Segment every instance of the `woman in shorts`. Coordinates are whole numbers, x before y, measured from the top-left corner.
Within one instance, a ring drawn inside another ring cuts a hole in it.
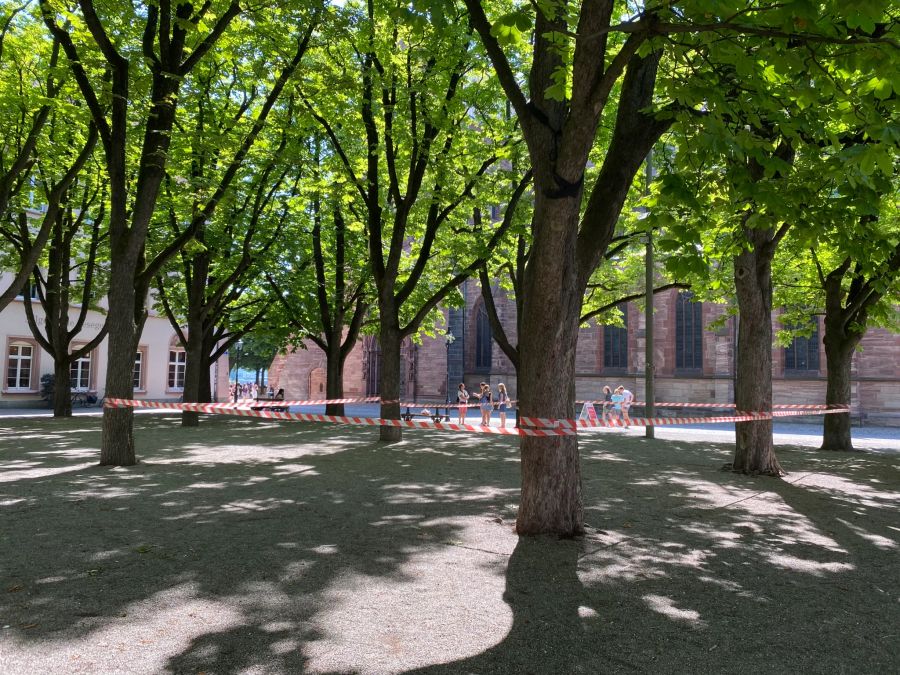
[[[498,397],[497,401],[500,420],[500,427],[506,428],[507,410],[509,403],[509,399],[505,385],[501,382],[498,386]]]

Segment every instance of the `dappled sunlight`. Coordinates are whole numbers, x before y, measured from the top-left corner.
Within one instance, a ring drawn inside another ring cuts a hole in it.
[[[838,517],[837,521],[852,531],[853,533],[877,547],[886,550],[898,550],[898,542],[887,537],[872,533],[857,525],[851,523]],[[899,531],[898,528],[891,528]]]
[[[0,466],[0,483],[7,483],[53,475],[57,475],[78,472],[96,465],[96,462],[68,465],[56,468],[36,467],[29,469],[6,469]]]
[[[798,484],[720,473],[722,448],[699,443],[650,441],[633,435],[583,439],[582,485],[588,535],[575,541],[515,536],[520,483],[517,440],[462,434],[409,432],[399,444],[379,444],[376,430],[322,425],[257,424],[252,420],[203,420],[200,430],[184,432],[177,417],[136,419],[137,466],[113,468],[81,463],[98,457],[82,449],[86,437],[57,435],[64,448],[50,448],[38,438],[24,449],[3,445],[0,479],[14,472],[36,472],[4,481],[0,495],[0,564],[9,580],[0,593],[0,612],[9,628],[0,632],[0,651],[12,650],[24,664],[53,663],[68,671],[113,672],[130,662],[149,672],[403,672],[419,668],[430,674],[539,671],[533,657],[565,652],[548,672],[656,672],[667,669],[664,645],[681,638],[700,655],[696,672],[711,672],[717,654],[742,649],[736,638],[745,622],[763,632],[746,649],[777,643],[787,622],[823,628],[791,637],[807,652],[821,640],[849,634],[860,612],[828,615],[821,584],[842,588],[842,599],[863,598],[866,612],[883,615],[894,606],[896,583],[889,579],[900,535],[889,505],[898,488],[883,460],[841,461],[811,452],[790,455],[791,477],[804,476]],[[886,646],[874,641],[855,650],[884,661]],[[804,470],[841,478],[840,482],[808,481]]]
[[[694,610],[682,609],[677,607],[672,599],[665,596],[651,594],[643,596],[643,600],[650,609],[670,619],[687,624],[694,628],[706,628],[706,623],[700,619],[700,613]]]
[[[224,512],[261,512],[274,510],[286,506],[296,505],[298,503],[294,500],[288,499],[262,498],[253,500],[250,499],[238,500],[222,504],[220,510]]]
[[[606,544],[601,548],[596,548],[585,554],[581,559],[578,572],[580,579],[586,584],[625,582],[666,577],[677,569],[704,570],[708,560],[714,556],[711,552],[688,548],[679,542],[664,542],[627,534],[623,532],[609,532],[599,539]]]
[[[846,502],[853,505],[875,508],[886,508],[897,509],[900,504],[900,491],[887,489],[879,489],[869,484],[861,483],[842,476],[827,474],[816,473],[804,476],[793,484],[803,489],[813,490],[827,493],[832,497]]]
[[[725,508],[736,516],[731,529],[733,534],[722,534],[721,529],[714,537],[724,541],[734,540],[736,536],[758,539],[771,546],[784,545],[807,545],[839,553],[847,553],[846,549],[841,546],[830,536],[820,530],[811,519],[789,506],[781,495],[770,490],[741,489],[704,480],[672,476],[667,481],[685,488],[693,504],[691,509],[714,507]],[[686,524],[686,529],[690,530],[694,526]],[[768,523],[763,529],[762,523]]]
[[[385,502],[392,504],[429,504],[440,503],[450,500],[457,502],[462,501],[487,501],[508,494],[508,490],[499,489],[488,486],[466,487],[459,484],[444,484],[390,484],[382,486],[386,493]]]
[[[35,663],[44,659],[66,664],[69,672],[100,672],[104,670],[96,660],[103,655],[96,653],[95,644],[104,644],[115,657],[118,663],[140,664],[140,670],[148,672],[164,672],[168,658],[189,647],[192,638],[214,630],[228,629],[243,625],[245,618],[239,606],[228,602],[197,599],[198,591],[196,584],[182,584],[156,593],[145,599],[127,605],[115,615],[106,615],[97,610],[99,603],[89,598],[85,599],[78,623],[85,629],[92,629],[93,635],[90,640],[81,637],[55,643],[44,641],[16,640],[3,657],[4,669],[8,672],[25,672],[16,666],[18,661]]]
[[[818,576],[823,576],[827,573],[835,573],[846,572],[854,570],[855,566],[849,563],[831,562],[820,562],[781,553],[773,552],[763,552],[762,555],[769,563],[775,566],[790,570]]]

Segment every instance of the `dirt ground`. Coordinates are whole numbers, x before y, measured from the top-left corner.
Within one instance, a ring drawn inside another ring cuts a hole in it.
[[[791,442],[777,448],[786,479],[744,477],[718,470],[732,456],[727,434],[682,433],[647,441],[640,431],[612,431],[580,437],[587,535],[579,540],[519,539],[513,530],[520,481],[516,438],[409,430],[401,444],[380,445],[373,429],[212,417],[195,429],[182,429],[170,415],[138,415],[135,424],[140,464],[129,468],[98,468],[99,419],[0,418],[0,673],[50,673],[885,673],[900,672],[900,453],[823,453]]]

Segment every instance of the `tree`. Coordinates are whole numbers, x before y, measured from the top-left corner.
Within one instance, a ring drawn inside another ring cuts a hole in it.
[[[242,53],[214,55],[197,69],[195,90],[185,94],[184,115],[194,125],[193,134],[176,140],[171,149],[170,171],[165,182],[167,219],[171,241],[181,241],[190,232],[190,246],[181,247],[182,275],[178,275],[185,285],[183,311],[176,315],[166,297],[163,277],[157,274],[157,286],[170,319],[187,352],[183,398],[187,403],[201,401],[201,381],[209,378],[209,354],[217,347],[211,337],[230,302],[238,300],[234,292],[252,275],[262,278],[261,262],[280,236],[289,207],[283,203],[280,216],[272,217],[272,204],[291,198],[283,189],[291,167],[284,156],[288,141],[285,129],[291,124],[293,100],[287,106],[278,129],[262,142],[258,156],[250,156],[271,114],[307,52],[315,24],[315,20],[293,37],[294,47],[269,82],[260,82],[259,73],[274,70],[272,54],[277,44],[255,52],[255,60]],[[260,42],[267,31],[257,22],[235,31],[235,39],[246,44]],[[183,411],[182,425],[197,426],[198,412]],[[290,18],[276,13],[268,30]],[[218,221],[224,203],[224,220]],[[235,238],[241,241],[241,247],[234,247]]]
[[[523,284],[523,331],[520,337],[519,409],[524,416],[567,418],[574,416],[574,370],[577,330],[587,283],[611,241],[618,217],[633,179],[645,156],[678,114],[702,111],[691,98],[654,100],[661,60],[675,73],[681,55],[697,52],[709,55],[712,45],[729,43],[734,35],[756,35],[760,44],[857,40],[862,42],[879,39],[863,29],[823,21],[828,27],[807,37],[791,23],[793,8],[778,4],[732,10],[728,3],[678,2],[631,9],[627,2],[599,1],[574,5],[564,2],[538,3],[533,19],[526,8],[490,21],[481,0],[464,0],[471,17],[521,125],[535,172],[535,209],[532,246]],[[583,519],[577,439],[563,436],[548,438],[522,437],[522,494],[516,529],[521,534],[553,533],[569,536],[583,532]],[[521,77],[501,43],[513,41],[533,27],[527,95],[520,86]],[[596,181],[586,190],[584,175],[603,115],[614,129]],[[700,77],[693,82],[698,89],[706,84]]]
[[[503,234],[502,228],[485,232],[467,225],[466,215],[489,169],[509,150],[507,123],[472,68],[475,57],[471,36],[462,23],[425,15],[417,10],[389,11],[370,0],[363,13],[348,4],[347,18],[362,37],[356,39],[355,54],[334,64],[333,72],[342,87],[349,88],[346,105],[355,106],[359,116],[352,127],[345,108],[326,111],[312,104],[315,82],[305,86],[304,93],[311,115],[320,123],[356,194],[368,239],[369,264],[377,297],[381,354],[381,417],[400,419],[400,360],[402,340],[415,336],[440,303],[448,298],[466,278],[474,273]],[[381,440],[398,441],[402,434],[400,427],[382,426]],[[366,144],[356,142],[360,134]]]
[[[0,18],[0,136],[5,140],[0,155],[0,215],[3,238],[12,243],[17,259],[10,267],[15,270],[13,279],[8,288],[0,292],[0,312],[20,294],[41,254],[50,234],[53,218],[45,218],[34,236],[21,237],[20,233],[30,227],[26,212],[27,194],[37,157],[37,148],[63,82],[58,70],[59,42],[55,39],[48,45],[40,28],[41,24],[28,11],[29,1],[15,7],[6,5]],[[67,182],[63,179],[61,191],[65,191]]]
[[[212,50],[242,10],[237,0],[220,3],[208,2],[198,7],[191,2],[181,2],[174,7],[167,1],[139,7],[128,6],[124,17],[121,4],[112,7],[108,17],[93,0],[79,0],[77,14],[51,0],[39,0],[44,22],[63,50],[102,141],[110,190],[109,224],[111,256],[108,323],[109,331],[106,397],[127,399],[133,397],[133,368],[137,342],[146,314],[145,304],[148,288],[157,270],[193,236],[189,229],[148,262],[145,258],[147,235],[165,170],[182,85],[200,61]],[[133,433],[133,411],[129,408],[104,408],[100,465],[133,465],[136,461]],[[132,147],[130,127],[136,123],[144,136],[138,150]],[[103,66],[92,68],[98,51]]]
[[[43,182],[48,205],[48,214],[52,213],[52,227],[45,265],[34,266],[33,281],[44,316],[43,327],[35,316],[30,293],[23,294],[27,320],[33,335],[44,350],[52,356],[54,364],[54,417],[71,416],[71,367],[98,347],[107,334],[105,322],[96,335],[73,351],[72,344],[82,332],[89,309],[96,309],[97,288],[103,286],[103,277],[100,248],[106,238],[105,219],[105,184],[101,167],[95,165],[80,174],[79,181],[56,199],[57,186]],[[70,327],[71,304],[77,304],[74,321]],[[86,148],[91,150],[97,137],[94,133]],[[87,379],[89,372],[79,373],[80,378]],[[76,386],[82,387],[90,382],[77,382]]]
[[[293,241],[305,244],[293,250],[293,259],[266,275],[284,311],[284,322],[294,329],[293,339],[309,339],[326,354],[326,399],[330,401],[344,397],[343,380],[345,362],[357,341],[370,307],[368,269],[358,266],[358,261],[365,258],[366,244],[360,222],[348,223],[343,213],[346,191],[340,182],[333,188],[327,187],[335,176],[322,161],[319,138],[312,140],[314,173],[306,212],[297,216],[289,228]],[[343,415],[345,406],[341,403],[326,403],[326,415]],[[315,287],[314,295],[302,290]]]

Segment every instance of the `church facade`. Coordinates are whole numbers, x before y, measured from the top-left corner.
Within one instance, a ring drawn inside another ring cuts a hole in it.
[[[722,305],[693,302],[690,293],[675,289],[656,295],[653,330],[656,402],[729,403],[734,401],[735,351],[738,318],[731,317],[715,330],[709,325],[726,312]],[[516,372],[509,360],[493,340],[479,285],[470,279],[462,288],[466,307],[444,311],[453,339],[424,337],[420,345],[406,340],[402,355],[401,389],[403,401],[422,403],[442,402],[454,396],[457,385],[464,381],[471,393],[481,381],[490,382],[495,392],[497,383],[504,382],[512,398],[516,397]],[[640,402],[644,400],[646,363],[646,327],[643,309],[630,303],[621,308],[624,314],[624,327],[597,325],[593,322],[580,330],[576,359],[576,397],[580,400],[597,400],[604,385],[628,387]],[[853,359],[851,405],[854,412],[864,414],[868,423],[900,424],[900,336],[881,329],[869,329]],[[808,338],[797,338],[786,348],[773,346],[773,395],[775,403],[822,404],[825,400],[827,369],[822,340],[824,329],[820,319],[818,331]],[[270,383],[285,388],[288,399],[325,399],[325,354],[310,342],[305,350],[276,357],[270,370]],[[380,353],[376,337],[363,336],[345,363],[344,392],[346,398],[378,396]],[[514,303],[498,296],[497,309],[511,344],[517,343]],[[777,314],[772,313],[773,331],[779,328]]]

